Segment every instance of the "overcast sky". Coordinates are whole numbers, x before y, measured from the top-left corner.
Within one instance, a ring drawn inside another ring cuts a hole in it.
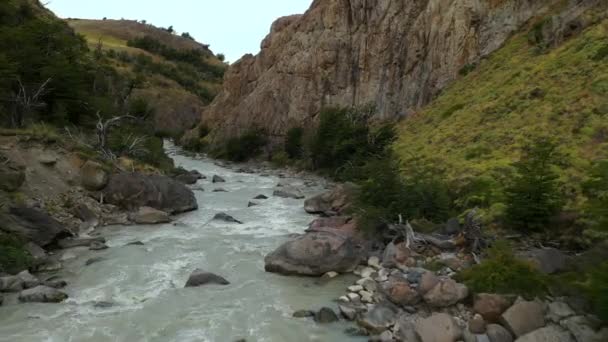
[[[63,18],[75,18],[98,19],[105,17],[112,19],[133,19],[140,20],[144,19],[157,26],[167,27],[171,25],[179,32],[189,32],[201,43],[210,44],[212,50],[216,53],[225,53],[228,62],[234,62],[246,53],[257,53],[262,39],[268,34],[272,22],[278,17],[305,12],[313,0],[130,0],[47,0],[49,8],[59,16]]]

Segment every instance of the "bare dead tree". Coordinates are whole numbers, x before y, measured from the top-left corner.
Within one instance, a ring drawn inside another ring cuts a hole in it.
[[[14,95],[12,100],[15,104],[15,110],[12,119],[12,125],[15,127],[23,127],[26,117],[36,108],[42,107],[46,104],[41,99],[48,91],[48,86],[52,79],[49,78],[32,91],[28,90],[19,77],[17,79],[19,91]]]
[[[105,158],[112,160],[116,158],[115,154],[108,148],[107,144],[108,140],[108,136],[111,128],[119,125],[122,121],[129,120],[137,120],[137,118],[131,115],[126,115],[118,116],[105,120],[101,116],[99,110],[96,114],[98,118],[98,121],[96,125],[97,143],[97,147]]]

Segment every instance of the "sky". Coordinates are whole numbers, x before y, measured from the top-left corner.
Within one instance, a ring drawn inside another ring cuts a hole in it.
[[[42,2],[57,15],[63,18],[101,19],[105,17],[109,19],[119,19],[144,20],[153,25],[163,27],[173,26],[178,33],[188,32],[198,41],[205,44],[209,44],[213,52],[225,54],[227,61],[232,63],[248,52],[255,54],[259,51],[260,43],[269,32],[272,22],[279,17],[292,14],[305,13],[313,0],[129,0],[46,0]]]

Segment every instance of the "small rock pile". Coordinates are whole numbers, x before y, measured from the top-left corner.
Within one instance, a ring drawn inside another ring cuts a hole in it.
[[[68,298],[68,295],[59,290],[67,285],[64,281],[53,280],[43,281],[34,276],[27,271],[24,271],[16,275],[0,277],[0,292],[5,293],[18,293],[18,297],[19,301],[24,302],[54,303],[58,303]],[[2,303],[0,299],[0,306]]]
[[[460,284],[447,275],[453,273],[448,266],[439,272],[446,275],[439,275],[420,266],[409,267],[402,264],[395,264],[393,259],[382,262],[379,257],[372,256],[365,265],[358,266],[353,273],[361,278],[347,288],[347,293],[338,299],[338,307],[341,315],[344,319],[356,322],[359,328],[348,330],[352,334],[370,336],[370,341],[445,342],[463,341],[468,342],[599,342],[608,340],[608,328],[601,329],[598,321],[591,316],[576,313],[564,302],[555,299],[543,301],[538,299],[529,301],[511,296],[484,293],[472,295],[464,284]],[[325,280],[339,276],[334,271],[324,275]]]

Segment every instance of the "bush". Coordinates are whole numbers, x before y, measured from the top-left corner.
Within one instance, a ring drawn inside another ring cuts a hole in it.
[[[603,262],[594,270],[590,273],[588,294],[589,292],[590,301],[593,305],[594,310],[601,320],[608,322],[608,262]]]
[[[417,167],[415,172],[411,169],[403,178],[399,167],[398,160],[389,153],[382,158],[369,160],[364,166],[360,168],[359,174],[366,179],[359,182],[361,187],[356,199],[354,207],[360,221],[360,227],[364,230],[371,233],[376,232],[387,223],[397,222],[399,215],[408,220],[425,219],[436,222],[442,222],[449,218],[451,203],[446,186],[436,172],[421,164]]]
[[[294,127],[289,129],[286,136],[285,147],[285,151],[290,159],[298,159],[302,157],[303,153],[303,148],[302,143],[304,132],[303,128],[299,127]]]
[[[457,279],[465,284],[473,291],[477,293],[484,293],[482,292],[505,294],[514,294],[521,295],[527,298],[532,298],[545,293],[547,288],[547,282],[546,277],[533,267],[530,263],[516,258],[508,242],[504,241],[498,241],[489,249],[487,258],[477,265],[463,271],[458,274]]]
[[[370,127],[369,120],[373,113],[372,108],[365,107],[361,108],[329,108],[321,111],[318,129],[312,138],[310,149],[312,164],[315,169],[331,173],[336,179],[344,181],[349,180],[357,180],[359,170],[368,160],[382,157],[387,153],[389,145],[396,139],[393,124],[387,124],[376,127]]]
[[[584,194],[587,196],[588,200],[586,208],[587,215],[593,229],[604,232],[608,232],[608,161],[600,161],[592,168],[591,172],[590,179],[583,184]]]
[[[507,222],[517,229],[524,231],[539,231],[545,228],[561,209],[564,202],[558,179],[558,174],[554,169],[560,157],[555,143],[545,138],[541,138],[525,147],[523,156],[520,161],[514,164],[516,172],[515,178],[511,186],[506,189],[507,204],[506,216]]]
[[[262,152],[262,148],[268,143],[263,131],[257,130],[250,130],[241,136],[229,139],[226,144],[225,149],[219,156],[235,162],[243,162],[257,156]]]
[[[29,268],[32,264],[32,256],[24,249],[23,242],[19,239],[15,237],[1,233],[0,234],[0,272],[8,272],[6,273],[14,274]]]

